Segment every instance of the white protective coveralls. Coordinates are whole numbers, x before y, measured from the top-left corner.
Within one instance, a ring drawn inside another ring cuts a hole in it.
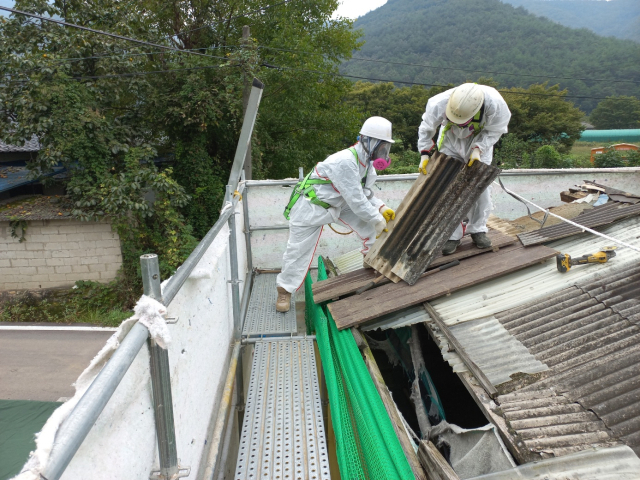
[[[375,197],[372,189],[377,177],[375,170],[361,144],[354,145],[358,156],[358,161],[348,148],[330,156],[324,161],[316,165],[310,179],[332,180],[331,184],[313,185],[318,199],[332,206],[327,209],[310,202],[308,198],[300,196],[290,213],[290,232],[281,272],[277,277],[276,284],[292,294],[301,286],[312,261],[324,225],[331,223],[339,223],[352,230],[359,236],[363,244],[362,254],[366,254],[376,238],[375,224],[385,219],[379,209],[385,204]],[[367,172],[365,187],[360,183]]]
[[[480,85],[484,93],[484,112],[480,122],[481,129],[480,133],[474,136],[468,126],[461,128],[455,125],[448,129],[442,138],[445,126],[449,123],[446,114],[447,103],[454,89],[448,90],[429,99],[419,129],[418,151],[430,151],[434,145],[432,139],[439,125],[440,133],[437,144],[440,144],[439,151],[455,158],[468,162],[472,149],[479,147],[481,161],[486,164],[491,164],[493,156],[493,146],[507,130],[511,114],[506,103],[497,90],[488,86]],[[486,225],[491,209],[491,185],[481,195],[476,203],[468,213],[469,221],[466,228],[466,233],[479,233],[488,231]],[[460,240],[463,235],[463,227],[459,225],[449,240]]]

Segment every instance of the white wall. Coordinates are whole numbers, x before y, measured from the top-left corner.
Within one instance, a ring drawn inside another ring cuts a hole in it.
[[[528,170],[509,171],[500,176],[505,187],[545,208],[559,205],[563,203],[560,199],[560,192],[588,180],[629,192],[640,194],[640,168],[621,168],[615,169]],[[252,228],[256,226],[288,226],[287,222],[282,214],[291,194],[292,186],[282,186],[282,181],[248,182],[249,222]],[[254,267],[265,268],[280,268],[288,237],[288,229],[282,230],[261,230],[252,232],[251,243],[253,262]],[[375,186],[377,196],[392,208],[397,208],[417,175],[396,175],[387,177],[391,181],[378,181]],[[355,233],[348,236],[339,236],[325,226],[315,256],[321,255],[334,257],[360,247],[361,243]],[[497,185],[492,185],[493,215],[510,220],[526,215],[527,211],[524,205],[507,194]],[[532,213],[537,211],[531,206]],[[336,225],[336,229],[345,230]]]
[[[205,440],[212,413],[217,407],[219,387],[224,383],[233,331],[230,274],[228,246],[229,229],[225,226],[209,248],[189,278],[168,308],[169,316],[179,317],[178,323],[169,327],[172,338],[169,354],[178,457],[182,466],[191,466],[191,479],[196,477],[202,454],[206,454]],[[140,352],[80,449],[63,475],[63,480],[117,480],[148,479],[151,471],[159,468],[156,444],[148,350],[146,346]],[[240,205],[237,210],[240,214],[235,216],[238,229],[238,246],[241,280],[246,279],[246,255],[242,209]]]

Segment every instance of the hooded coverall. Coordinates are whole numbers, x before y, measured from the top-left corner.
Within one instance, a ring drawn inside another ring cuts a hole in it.
[[[437,144],[440,152],[458,159],[468,162],[471,153],[474,148],[478,147],[480,151],[480,160],[484,163],[490,165],[493,157],[493,146],[507,130],[511,114],[506,103],[498,91],[491,87],[480,85],[484,93],[484,109],[480,123],[481,131],[474,136],[474,130],[469,126],[459,127],[453,123],[445,132],[445,128],[449,122],[446,116],[446,109],[447,103],[454,89],[448,90],[429,99],[419,129],[418,151],[432,150],[434,144],[432,139],[439,125],[440,132]],[[488,231],[486,224],[491,210],[491,185],[480,196],[476,203],[468,213],[469,222],[466,228],[466,233],[479,233]],[[463,235],[463,228],[459,225],[449,240],[460,240]]]
[[[301,196],[293,207],[290,213],[290,232],[281,273],[277,276],[276,285],[292,293],[302,285],[311,262],[324,225],[331,223],[340,223],[353,230],[360,238],[363,244],[362,254],[366,254],[376,238],[375,224],[385,219],[379,209],[385,204],[375,197],[372,189],[377,177],[376,172],[362,146],[359,142],[355,146],[358,160],[348,148],[336,153],[316,165],[310,178],[315,179],[332,180],[331,184],[313,185],[318,200],[330,204],[329,209],[312,203],[308,198]],[[366,180],[364,188],[361,183],[366,173]]]

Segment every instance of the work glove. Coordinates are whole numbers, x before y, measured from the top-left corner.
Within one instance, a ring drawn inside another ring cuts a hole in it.
[[[472,151],[470,155],[470,160],[469,158],[468,166],[471,167],[476,160],[480,161],[480,151],[478,147],[475,147]]]
[[[376,234],[376,238],[379,238],[383,231],[388,231],[386,227],[386,220],[382,220],[377,222],[375,226]]]
[[[390,221],[395,219],[395,211],[392,209],[383,205],[380,209],[380,211],[384,218],[387,223]]]
[[[432,154],[434,150],[433,147],[430,151],[424,150],[421,151],[421,159],[419,167],[419,172],[425,175],[429,174],[428,173],[427,166]]]

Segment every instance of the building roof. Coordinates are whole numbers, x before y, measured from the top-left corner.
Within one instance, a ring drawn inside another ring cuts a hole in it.
[[[29,184],[34,183],[40,180],[29,177],[30,171],[26,166],[20,166],[10,165],[8,166],[0,166],[0,192],[11,190],[18,187]],[[53,176],[63,173],[66,169],[63,167],[54,167],[52,171],[44,176],[46,177]]]
[[[37,195],[29,197],[21,197],[6,200],[3,205],[0,205],[0,221],[23,220],[41,220],[64,219],[72,219],[71,213],[73,209],[73,204],[66,196],[49,196]]]
[[[34,136],[22,146],[12,145],[5,143],[0,140],[0,153],[26,152],[36,152],[40,150],[40,145],[38,139]]]

